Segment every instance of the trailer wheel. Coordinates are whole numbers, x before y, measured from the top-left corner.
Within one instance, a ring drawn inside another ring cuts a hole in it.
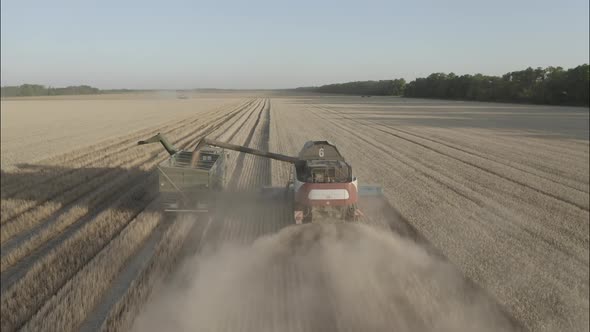
[[[304,218],[303,219],[303,223],[311,223],[313,219],[313,214],[311,209],[309,208],[304,210],[305,212]]]

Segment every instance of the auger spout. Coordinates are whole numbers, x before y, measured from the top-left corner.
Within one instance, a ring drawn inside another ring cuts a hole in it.
[[[169,154],[172,155],[176,154],[179,150],[167,140],[164,135],[163,135],[159,133],[154,136],[146,140],[144,140],[140,141],[136,144],[141,145],[153,143],[160,142]]]
[[[299,158],[280,154],[276,153],[268,152],[263,151],[238,145],[227,143],[206,138],[202,138],[195,149],[195,151],[199,151],[203,146],[208,145],[215,146],[226,149],[242,152],[259,156],[273,159],[285,162],[292,163],[298,162]]]

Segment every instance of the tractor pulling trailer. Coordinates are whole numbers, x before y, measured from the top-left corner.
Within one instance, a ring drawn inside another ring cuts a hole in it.
[[[204,138],[197,145],[194,151],[179,150],[169,143],[164,136],[159,133],[147,140],[138,142],[139,145],[160,142],[171,156],[158,165],[159,179],[159,188],[164,212],[207,212],[214,208],[215,197],[222,192],[226,182],[226,164],[228,156],[224,149],[237,151],[286,162],[292,164],[292,170],[284,192],[292,200],[294,223],[300,224],[328,218],[355,221],[362,214],[358,207],[359,195],[381,195],[381,188],[377,186],[359,186],[351,167],[333,144],[327,141],[310,141],[306,142],[297,157],[262,151],[246,147]]]

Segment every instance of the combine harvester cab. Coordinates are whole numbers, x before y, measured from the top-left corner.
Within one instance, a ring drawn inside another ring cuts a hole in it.
[[[207,213],[212,209],[215,201],[216,193],[222,191],[225,183],[226,155],[223,149],[210,146],[204,146],[194,152],[179,150],[169,143],[164,136],[159,133],[147,140],[138,142],[138,145],[160,142],[170,155],[168,159],[162,162],[157,166],[159,179],[158,178],[160,197],[163,211],[169,213]]]

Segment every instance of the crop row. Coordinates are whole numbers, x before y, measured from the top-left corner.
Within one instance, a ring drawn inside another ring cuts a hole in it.
[[[73,275],[106,244],[137,214],[145,208],[153,196],[152,190],[148,188],[152,182],[145,178],[139,181],[141,177],[129,180],[127,188],[138,187],[136,194],[126,192],[116,199],[117,203],[99,211],[96,216],[90,215],[85,223],[74,233],[48,253],[36,260],[19,281],[2,294],[2,327],[11,330],[25,322],[48,297]],[[224,119],[220,118],[200,128],[186,128],[187,134],[175,135],[183,137],[175,142],[179,147],[183,147],[196,141],[201,132],[224,123]],[[146,172],[153,168],[157,162],[157,154],[147,154],[150,161],[141,163],[141,171]],[[142,194],[152,197],[141,204],[137,204],[136,196]],[[85,243],[90,239],[93,245],[80,247],[76,243]],[[19,307],[24,307],[29,310],[18,310]],[[57,226],[54,231],[60,231]]]
[[[173,266],[185,239],[191,233],[202,232],[206,221],[196,220],[200,225],[192,225],[196,221],[179,218],[165,230],[148,265],[137,278],[133,280],[123,296],[112,306],[107,317],[102,325],[100,330],[115,331],[129,330],[141,306],[147,299],[155,284],[159,283]],[[247,132],[249,127],[253,124],[252,119],[263,107],[264,103],[258,103],[248,112],[243,114],[236,122],[230,123],[212,132],[211,136],[217,139],[228,140],[238,144],[245,144],[241,139],[243,130]],[[235,162],[235,158],[230,158],[227,163],[231,165]]]
[[[212,119],[221,119],[236,109],[211,111],[188,120],[184,120],[178,125],[161,128],[154,128],[129,135],[131,137],[112,147],[114,151],[104,150],[88,152],[84,150],[77,152],[82,155],[76,163],[66,163],[52,167],[41,164],[40,169],[32,176],[23,176],[16,173],[10,173],[10,177],[18,179],[19,191],[11,195],[3,188],[2,211],[2,224],[8,223],[17,215],[44,203],[49,199],[54,199],[62,192],[74,189],[83,181],[106,174],[111,170],[118,167],[125,167],[126,162],[134,160],[141,154],[158,152],[163,154],[162,150],[151,146],[149,150],[138,150],[135,143],[140,139],[159,131],[166,132],[173,134],[201,127]],[[239,106],[238,110],[249,105],[247,103]]]

